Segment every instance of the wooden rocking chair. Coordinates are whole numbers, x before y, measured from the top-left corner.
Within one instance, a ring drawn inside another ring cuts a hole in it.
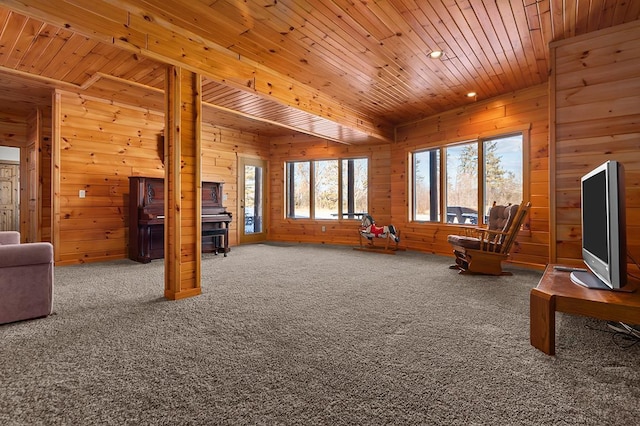
[[[448,235],[448,241],[453,247],[453,251],[456,258],[456,264],[452,268],[459,269],[459,273],[474,273],[494,275],[511,275],[502,271],[501,263],[508,258],[510,251],[525,218],[530,208],[530,203],[517,205],[503,206],[495,205],[491,208],[489,216],[489,226],[485,228],[474,228],[469,230],[466,235]]]

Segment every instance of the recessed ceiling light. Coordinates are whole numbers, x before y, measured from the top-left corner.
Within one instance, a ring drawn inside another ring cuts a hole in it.
[[[472,91],[473,92],[468,92],[466,95],[467,97],[472,98],[477,96],[477,93]]]
[[[429,52],[429,57],[433,59],[438,59],[442,57],[444,53],[444,52],[439,50],[435,50],[430,53]]]

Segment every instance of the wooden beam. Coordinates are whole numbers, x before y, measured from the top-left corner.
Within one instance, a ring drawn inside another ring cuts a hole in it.
[[[165,152],[165,240],[164,256],[165,260],[165,297],[172,300],[199,295],[201,291],[201,173],[200,167],[201,145],[200,125],[201,85],[201,77],[187,70],[175,67],[168,67],[165,86],[166,105]]]
[[[50,2],[50,0],[4,0],[5,5],[13,10],[77,32],[93,38],[193,72],[205,75],[221,83],[258,94],[266,98],[326,119],[384,142],[393,142],[393,126],[385,122],[374,122],[368,117],[347,107],[321,92],[238,54],[177,25],[161,14],[123,0],[115,1],[92,1],[90,9],[75,5],[73,1]],[[306,133],[303,127],[300,132]]]

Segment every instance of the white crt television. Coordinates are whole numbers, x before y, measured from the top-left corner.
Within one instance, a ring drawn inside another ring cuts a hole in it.
[[[626,226],[624,170],[622,164],[614,160],[610,160],[592,170],[581,178],[582,255],[588,271],[575,271],[571,273],[571,279],[574,283],[590,288],[613,289],[619,289],[627,283],[626,241]]]

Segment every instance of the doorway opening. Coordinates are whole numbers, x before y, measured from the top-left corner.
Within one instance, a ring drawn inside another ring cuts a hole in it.
[[[266,202],[265,195],[266,194],[264,181],[266,174],[266,163],[264,160],[249,158],[240,158],[238,163],[239,165],[239,196],[240,200],[239,207],[239,222],[238,227],[240,231],[240,243],[252,243],[266,240],[266,233],[265,206]]]
[[[12,147],[0,146],[0,231],[20,231],[20,149]]]

